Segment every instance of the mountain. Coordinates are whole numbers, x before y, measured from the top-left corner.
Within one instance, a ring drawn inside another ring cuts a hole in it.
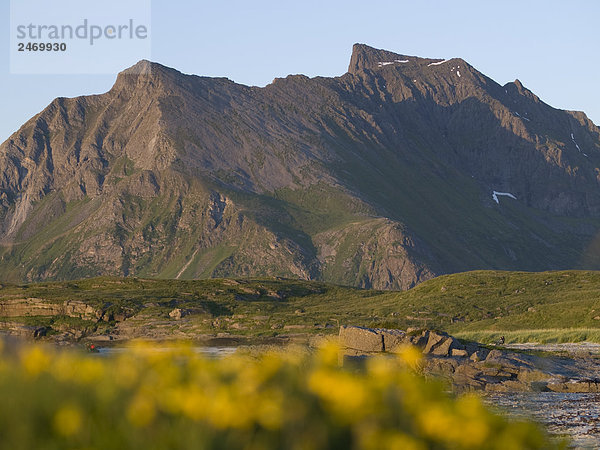
[[[600,130],[582,113],[551,108],[517,80],[501,86],[461,59],[439,60],[404,55],[355,44],[347,74],[333,78],[292,75],[261,88],[241,85],[226,79],[193,76],[144,60],[119,74],[111,91],[101,95],[56,99],[0,146],[0,280],[31,281],[113,275],[176,278],[183,279],[234,276],[282,276],[381,289],[406,289],[440,274],[477,269],[540,270],[600,267]]]

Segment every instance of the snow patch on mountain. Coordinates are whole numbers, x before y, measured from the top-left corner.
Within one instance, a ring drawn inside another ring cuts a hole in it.
[[[427,65],[429,66],[427,67],[432,66],[440,65],[447,62],[449,60],[444,60],[437,62],[433,62]]]
[[[499,204],[499,196],[504,196],[517,200],[517,199],[514,195],[510,193],[504,192],[493,191],[492,195],[492,199],[498,204]]]

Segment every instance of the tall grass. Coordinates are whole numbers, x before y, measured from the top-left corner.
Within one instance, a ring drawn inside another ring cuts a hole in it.
[[[535,329],[513,330],[487,330],[458,332],[453,334],[458,338],[473,341],[484,343],[492,343],[497,341],[504,335],[506,343],[538,343],[542,344],[557,343],[572,343],[585,342],[600,343],[600,329],[588,328],[572,328],[562,329],[554,328],[552,329]]]

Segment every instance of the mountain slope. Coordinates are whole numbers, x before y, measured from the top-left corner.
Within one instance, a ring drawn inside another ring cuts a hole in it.
[[[186,75],[146,60],[121,73],[111,91],[101,95],[56,100],[0,146],[0,278],[14,280],[64,279],[102,274],[189,278],[221,276],[276,275],[328,281],[364,287],[405,289],[438,274],[477,269],[537,270],[600,267],[595,236],[600,224],[600,130],[582,113],[551,109],[517,80],[502,87],[459,58],[446,61],[402,55],[355,44],[347,74],[336,78],[289,76],[262,88],[242,86],[227,80]]]

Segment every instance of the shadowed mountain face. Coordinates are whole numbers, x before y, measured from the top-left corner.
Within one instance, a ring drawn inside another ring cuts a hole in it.
[[[545,104],[517,80],[502,87],[460,59],[440,60],[401,55],[356,44],[347,74],[336,78],[289,76],[262,88],[239,85],[228,80],[187,75],[145,60],[121,73],[111,91],[101,95],[55,100],[0,146],[0,278],[8,280],[68,279],[101,274],[183,278],[270,275],[316,279],[364,287],[405,289],[438,274],[475,269],[540,270],[574,268],[600,268],[600,242],[595,238],[600,226],[600,130],[582,113],[557,110]]]

